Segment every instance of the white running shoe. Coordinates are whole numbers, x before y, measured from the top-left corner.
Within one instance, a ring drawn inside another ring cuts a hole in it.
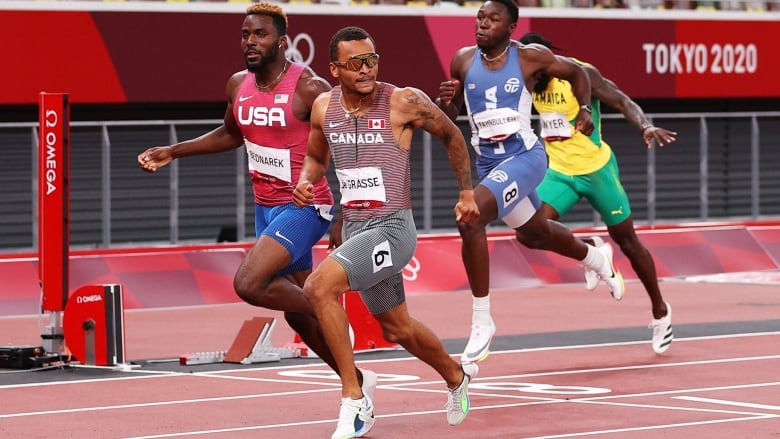
[[[597,272],[586,267],[585,268],[584,276],[585,278],[585,285],[587,290],[591,291],[595,290],[600,280],[599,276]],[[604,244],[603,239],[597,236],[593,236],[590,238],[593,242],[593,245],[597,248]]]
[[[597,248],[605,257],[606,263],[599,272],[600,279],[606,283],[609,288],[612,295],[615,300],[621,300],[625,289],[623,277],[616,269],[613,262],[613,253],[612,246],[608,243],[604,242],[601,246]]]
[[[653,330],[652,343],[652,348],[656,354],[661,354],[665,352],[669,349],[674,337],[673,332],[671,318],[672,320],[672,307],[666,302],[667,310],[667,315],[659,319],[652,319],[652,320],[648,327]]]
[[[360,368],[361,373],[363,378],[363,382],[361,386],[364,395],[368,397],[373,404],[374,398],[374,394],[377,386],[378,380],[377,374],[374,372],[366,369]]]
[[[471,380],[476,377],[479,369],[478,364],[469,362],[462,364],[464,375],[462,382],[454,389],[448,389],[448,398],[446,406],[448,424],[454,426],[460,424],[466,417],[470,409],[470,402],[468,394],[468,386]]]
[[[483,361],[490,354],[490,344],[495,333],[496,329],[494,322],[491,317],[489,324],[472,324],[471,335],[461,358],[462,363],[476,362]]]
[[[364,395],[364,397],[356,400],[349,398],[342,398],[338,423],[335,432],[332,434],[331,439],[346,439],[362,437],[368,433],[373,426],[374,422],[373,405],[372,401]]]

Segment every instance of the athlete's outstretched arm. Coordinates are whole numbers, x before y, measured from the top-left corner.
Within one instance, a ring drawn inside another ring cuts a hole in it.
[[[641,132],[648,148],[651,148],[654,139],[661,147],[676,140],[677,133],[673,132],[661,127],[657,127],[652,124],[646,116],[641,107],[622,91],[617,86],[614,82],[604,77],[596,67],[591,65],[583,66],[590,79],[593,96],[605,104],[621,112],[627,120],[638,128]]]
[[[226,93],[228,97],[228,101],[223,124],[213,130],[198,137],[167,146],[160,146],[149,148],[138,155],[137,161],[140,168],[148,172],[154,172],[170,163],[175,159],[188,156],[217,153],[231,150],[243,145],[243,137],[233,115],[233,99],[244,77],[240,71],[231,77],[226,86]]]
[[[459,200],[455,208],[456,220],[468,223],[473,221],[478,217],[479,213],[474,197],[471,172],[471,166],[466,142],[460,130],[440,108],[434,104],[425,93],[417,89],[409,87],[396,89],[393,94],[391,106],[393,112],[391,119],[396,118],[402,123],[400,136],[396,136],[402,146],[408,147],[411,142],[412,128],[421,128],[438,138],[442,141],[447,151],[449,161],[455,173],[459,191]]]
[[[532,91],[540,73],[553,77],[566,80],[571,84],[573,93],[581,105],[576,122],[576,129],[584,134],[589,135],[593,132],[594,126],[589,109],[591,100],[591,85],[587,73],[576,63],[565,57],[555,55],[546,47],[540,44],[528,44],[518,48],[520,58],[521,68],[525,77],[526,86]]]

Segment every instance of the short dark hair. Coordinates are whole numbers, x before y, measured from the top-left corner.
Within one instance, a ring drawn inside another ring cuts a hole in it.
[[[330,40],[329,51],[330,61],[338,61],[338,43],[344,41],[355,41],[369,39],[376,49],[376,44],[374,40],[368,32],[362,28],[355,26],[348,26],[337,31]]]
[[[248,7],[246,11],[246,15],[264,15],[270,17],[279,35],[287,35],[288,20],[287,16],[283,9],[277,5],[268,3],[255,3]]]
[[[519,16],[519,10],[517,4],[512,0],[486,0],[483,4],[489,1],[501,4],[505,6],[508,12],[510,20],[510,23],[517,23]]]
[[[535,32],[528,32],[521,37],[519,41],[523,44],[530,44],[535,43],[543,45],[549,49],[562,50],[554,45],[548,40],[540,34]]]

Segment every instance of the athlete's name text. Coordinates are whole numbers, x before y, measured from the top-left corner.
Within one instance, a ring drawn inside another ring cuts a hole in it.
[[[278,168],[283,168],[285,164],[283,160],[276,158],[268,157],[258,154],[254,151],[248,150],[248,154],[251,159],[257,163],[266,165]]]
[[[546,129],[561,128],[569,124],[565,121],[561,119],[554,119],[552,120],[540,120],[542,127]]]
[[[498,126],[518,121],[518,116],[510,116],[506,117],[495,118],[491,119],[477,122],[478,128],[483,128],[491,126]]]
[[[361,189],[377,187],[381,187],[382,183],[379,178],[375,177],[368,177],[370,178],[350,179],[344,180],[341,185],[341,190],[357,189]]]

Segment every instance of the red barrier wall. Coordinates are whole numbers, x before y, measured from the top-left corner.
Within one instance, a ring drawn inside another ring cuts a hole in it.
[[[71,291],[86,284],[123,284],[124,304],[126,309],[238,302],[232,288],[233,274],[240,263],[249,243],[176,247],[75,251],[71,255]],[[654,255],[659,277],[672,277],[780,269],[780,224],[726,224],[645,230],[639,232],[642,240]],[[559,283],[580,283],[584,277],[579,263],[553,253],[526,249],[515,241],[511,234],[498,234],[490,236],[491,268],[491,286],[496,289]],[[460,257],[460,240],[456,235],[446,236],[421,236],[413,260],[403,270],[407,294],[468,290],[468,284]],[[38,288],[37,259],[32,255],[0,257],[0,315],[34,314],[39,312],[40,293]],[[628,260],[617,250],[614,259],[628,281],[636,279]],[[326,256],[326,244],[315,248],[315,263]],[[593,231],[579,230],[579,235],[590,235]],[[598,234],[604,236],[604,230],[596,230]]]
[[[0,55],[4,68],[0,104],[34,104],[39,91],[69,92],[72,103],[159,103],[224,101],[224,84],[232,73],[243,68],[240,50],[240,29],[246,5],[241,4],[159,5],[136,3],[125,5],[97,4],[75,8],[65,2],[0,2],[0,30]],[[719,13],[695,12],[678,14],[672,11],[590,10],[582,9],[555,11],[541,8],[524,10],[515,34],[516,39],[529,30],[543,33],[568,55],[592,62],[633,98],[743,98],[780,96],[780,82],[773,79],[780,66],[776,42],[780,40],[777,14]],[[284,6],[290,17],[289,35],[292,42],[288,57],[307,63],[328,79],[328,42],[334,31],[346,25],[360,25],[373,34],[382,57],[380,80],[418,87],[430,95],[437,96],[439,83],[448,77],[451,57],[459,47],[474,44],[475,8],[422,8],[307,6]],[[46,29],[45,33],[28,30]]]

